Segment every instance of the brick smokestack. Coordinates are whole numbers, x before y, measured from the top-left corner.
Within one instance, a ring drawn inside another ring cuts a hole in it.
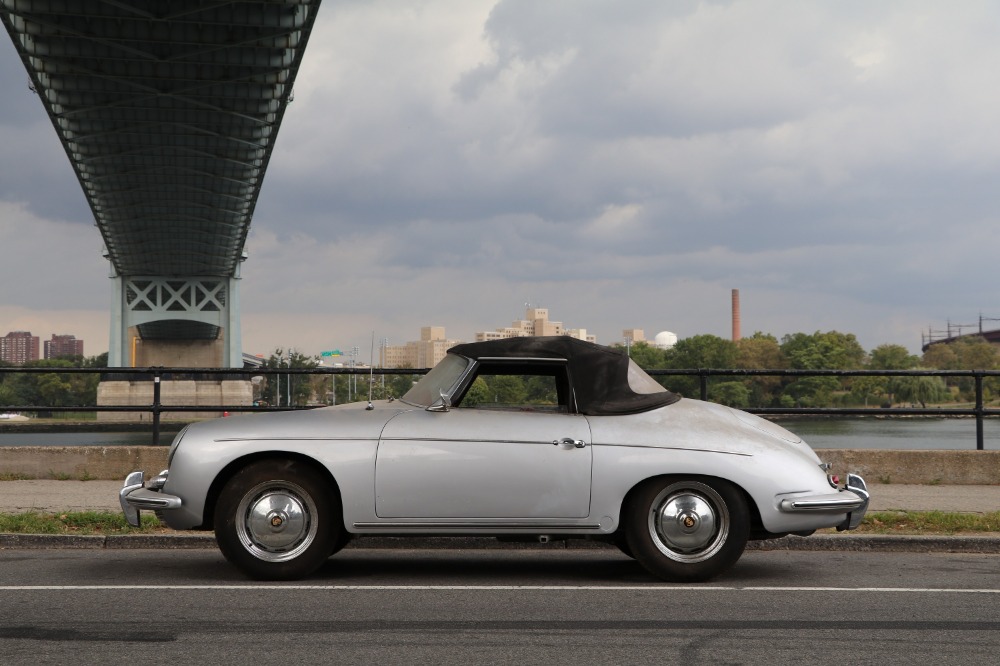
[[[741,339],[740,301],[739,290],[734,288],[732,291],[732,341],[736,342]]]

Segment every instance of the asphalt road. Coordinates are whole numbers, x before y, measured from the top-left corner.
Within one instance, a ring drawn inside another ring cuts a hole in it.
[[[1000,648],[1000,556],[965,554],[765,552],[747,553],[731,572],[708,585],[672,586],[650,578],[637,564],[614,551],[358,550],[340,552],[318,574],[299,584],[263,584],[246,581],[213,550],[159,551],[0,550],[0,659],[4,664],[87,663],[250,663],[567,664],[606,663],[710,664],[976,663],[994,663]]]

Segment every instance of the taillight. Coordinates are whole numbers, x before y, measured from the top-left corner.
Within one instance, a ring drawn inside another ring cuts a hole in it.
[[[827,476],[828,481],[831,486],[836,489],[839,488],[840,479],[838,475],[832,474]]]

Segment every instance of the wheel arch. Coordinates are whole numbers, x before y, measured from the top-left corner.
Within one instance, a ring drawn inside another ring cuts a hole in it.
[[[281,450],[268,450],[249,453],[231,461],[216,475],[211,484],[208,491],[203,512],[203,522],[199,529],[206,530],[214,530],[214,518],[216,506],[223,489],[228,481],[239,471],[249,465],[260,461],[269,460],[279,461],[290,460],[300,463],[312,469],[320,474],[327,480],[341,507],[343,506],[340,487],[329,468],[316,459],[300,452]],[[343,522],[343,515],[340,516],[341,522]]]

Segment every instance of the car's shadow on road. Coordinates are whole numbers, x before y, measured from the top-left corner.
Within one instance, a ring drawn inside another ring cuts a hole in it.
[[[578,550],[557,549],[549,550],[433,550],[405,549],[396,550],[348,549],[335,555],[307,580],[316,584],[355,585],[496,585],[560,586],[599,585],[616,586],[664,584],[664,582],[646,571],[638,562],[612,549]],[[738,562],[731,570],[711,582],[732,585],[773,579],[777,572],[770,562],[759,560],[752,562]]]
[[[603,586],[661,585],[665,583],[649,573],[637,562],[614,549],[534,549],[348,548],[334,555],[315,573],[291,584],[312,585],[361,586]],[[120,551],[104,560],[99,570],[90,570],[87,577],[94,583],[121,583],[132,579],[154,584],[235,585],[255,582],[243,575],[217,551],[197,549],[181,551]],[[708,583],[712,585],[740,586],[770,583],[781,580],[796,566],[780,557],[744,556],[733,568]],[[80,567],[93,566],[79,562]]]

